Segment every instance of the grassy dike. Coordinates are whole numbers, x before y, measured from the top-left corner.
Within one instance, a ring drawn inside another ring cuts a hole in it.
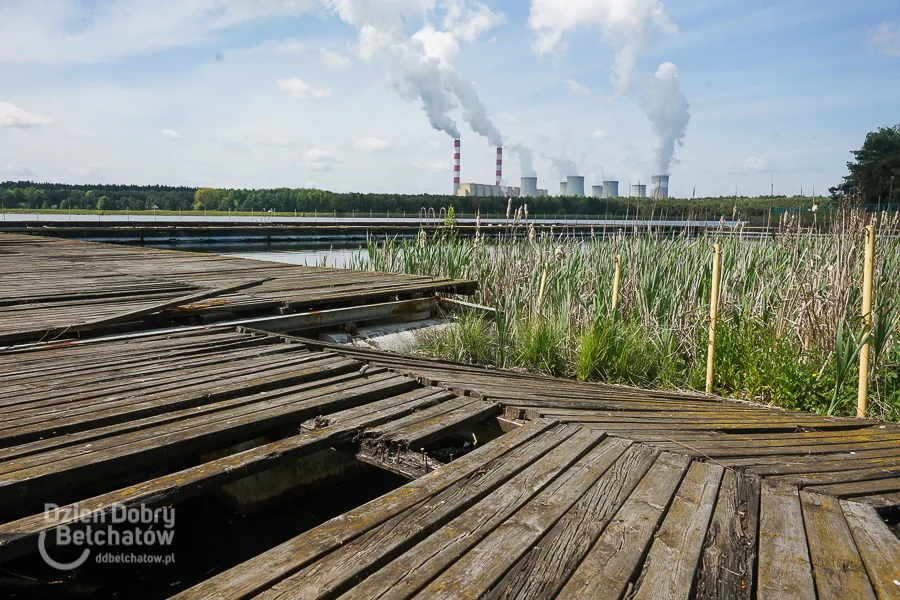
[[[473,279],[480,283],[477,301],[500,310],[496,323],[465,314],[456,330],[431,340],[426,351],[440,357],[579,378],[652,387],[704,389],[713,242],[721,242],[723,255],[716,365],[716,393],[828,414],[855,414],[858,353],[863,331],[860,315],[865,213],[840,212],[829,217],[826,234],[815,234],[785,216],[773,238],[755,239],[720,229],[701,237],[664,237],[651,231],[596,231],[593,239],[585,240],[559,235],[536,236],[520,213],[505,228],[482,228],[478,239],[455,238],[451,231],[430,238],[373,240],[354,268]],[[876,249],[875,298],[869,416],[900,420],[900,247],[898,214],[882,215]],[[615,256],[622,255],[622,284],[617,310],[610,309]]]

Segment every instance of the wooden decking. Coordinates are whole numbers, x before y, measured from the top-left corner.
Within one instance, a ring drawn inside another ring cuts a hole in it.
[[[379,353],[224,326],[173,333],[37,346],[0,355],[0,414],[0,494],[7,517],[0,527],[0,561],[34,552],[38,536],[62,523],[49,522],[39,508],[44,501],[72,502],[95,513],[109,512],[116,503],[166,505],[333,446],[356,448],[363,460],[415,478],[411,483],[181,592],[180,598],[893,598],[900,596],[900,541],[877,513],[899,489],[900,448],[888,442],[900,433],[894,424],[827,418],[708,397],[574,382]],[[447,463],[428,455],[432,442],[480,424],[497,424],[510,431]],[[236,445],[251,439],[260,444],[247,451]]]
[[[77,329],[134,321],[145,326],[186,318],[192,323],[232,315],[267,315],[472,288],[470,283],[293,267],[192,254],[0,235],[0,346],[21,340],[60,339],[0,350],[0,563],[34,553],[41,536],[70,521],[51,521],[43,512],[44,502],[79,505],[79,516],[108,514],[117,506],[166,506],[334,447],[355,454],[361,461],[404,475],[411,482],[235,566],[193,578],[190,589],[171,588],[182,598],[534,598],[809,598],[900,598],[900,543],[894,527],[900,504],[900,426],[892,423],[826,417],[708,396],[570,381],[340,346],[237,326],[203,326],[83,340],[63,339]]]
[[[205,254],[112,245],[0,233],[0,344],[70,336],[79,331],[129,321],[149,320],[155,324],[170,322],[196,322],[250,315],[281,314],[352,304],[357,305],[393,297],[402,299],[436,292],[470,294],[475,290],[474,282],[435,278],[286,265]]]

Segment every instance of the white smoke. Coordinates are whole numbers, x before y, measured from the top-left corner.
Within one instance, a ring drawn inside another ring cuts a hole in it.
[[[520,144],[512,144],[507,146],[506,145],[506,150],[515,155],[519,159],[521,174],[522,177],[536,177],[537,175],[534,165],[534,152],[529,148]]]
[[[569,175],[577,175],[579,172],[579,167],[575,162],[569,159],[549,156],[551,157],[546,157],[551,163],[560,181],[566,181]]]
[[[669,61],[660,65],[655,74],[644,78],[642,101],[642,107],[649,120],[656,139],[654,169],[653,174],[668,174],[673,163],[676,146],[682,146],[690,118],[689,104],[678,80],[678,72],[676,66]]]
[[[565,2],[554,0],[532,0],[529,23],[535,33],[534,49],[539,53],[553,52],[563,46],[562,37],[565,32],[588,24],[600,27],[604,41],[616,52],[609,77],[613,85],[612,101],[630,94],[638,94],[655,136],[656,174],[668,173],[674,159],[675,148],[682,145],[690,116],[688,102],[678,80],[677,70],[672,63],[663,63],[655,74],[640,73],[637,68],[637,58],[648,49],[656,29],[665,33],[677,33],[677,28],[667,19],[661,0],[569,0]]]
[[[463,118],[475,132],[487,138],[491,145],[502,146],[502,136],[489,117],[472,81],[458,70],[456,63],[459,52],[459,39],[471,42],[487,30],[503,22],[503,15],[495,13],[479,2],[470,0],[447,0],[440,5],[446,11],[441,31],[427,22],[427,16],[437,8],[435,0],[322,0],[324,5],[338,14],[340,18],[359,31],[357,50],[363,60],[379,59],[385,66],[387,83],[400,95],[411,102],[419,99],[431,126],[455,138],[461,137],[456,122],[449,115],[451,110],[461,106]],[[426,24],[411,37],[404,32],[404,23],[420,20]]]

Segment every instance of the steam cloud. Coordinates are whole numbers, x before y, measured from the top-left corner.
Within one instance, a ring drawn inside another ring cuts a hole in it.
[[[506,147],[507,150],[513,154],[519,159],[521,174],[524,177],[536,177],[537,173],[534,167],[534,158],[533,151],[529,148],[520,144],[513,144]]]
[[[502,146],[502,135],[490,119],[472,81],[463,75],[455,65],[459,50],[459,39],[472,42],[483,33],[503,21],[503,16],[492,12],[480,2],[467,0],[449,0],[442,5],[447,11],[440,31],[428,23],[411,37],[404,33],[404,20],[425,19],[434,3],[428,0],[400,0],[393,2],[378,0],[322,0],[324,5],[338,14],[341,19],[359,31],[357,50],[363,60],[379,59],[385,66],[387,82],[400,96],[410,101],[419,100],[431,126],[455,138],[461,137],[458,126],[448,112],[461,106],[463,118],[475,132],[485,137],[491,145]]]
[[[679,82],[677,68],[670,62],[663,63],[654,74],[640,73],[637,68],[637,58],[647,50],[655,30],[677,34],[677,28],[667,19],[660,0],[587,0],[561,3],[556,0],[532,0],[529,22],[535,33],[534,49],[539,53],[549,53],[560,47],[564,32],[585,25],[595,25],[601,29],[604,41],[616,52],[609,77],[613,85],[612,101],[631,94],[640,95],[642,107],[651,125],[655,138],[655,174],[668,174],[674,161],[675,148],[682,145],[690,118],[689,104]]]

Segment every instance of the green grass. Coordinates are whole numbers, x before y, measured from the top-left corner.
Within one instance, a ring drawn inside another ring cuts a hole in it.
[[[447,234],[404,241],[392,239],[370,241],[367,252],[353,265],[357,268],[471,279],[480,282],[475,301],[499,309],[498,322],[432,346],[433,355],[593,380],[657,387],[704,389],[713,242],[722,244],[723,259],[717,340],[715,392],[825,414],[855,414],[859,343],[863,339],[860,319],[864,213],[836,213],[829,222],[827,235],[815,235],[785,216],[775,237],[757,240],[719,230],[700,237],[666,237],[648,231],[596,231],[594,239],[579,240],[560,234],[538,236],[522,222],[511,222],[507,228],[484,229],[475,241]],[[883,215],[876,251],[876,289],[869,415],[895,420],[900,416],[900,245],[896,236],[900,215]],[[615,255],[623,255],[621,293],[615,315],[610,308]]]

